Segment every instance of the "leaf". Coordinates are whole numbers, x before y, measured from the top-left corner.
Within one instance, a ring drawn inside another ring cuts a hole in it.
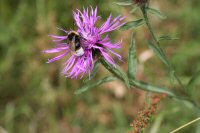
[[[132,86],[134,86],[142,90],[151,92],[162,93],[168,94],[169,96],[176,97],[176,95],[170,90],[166,88],[154,86],[154,85],[141,81],[134,80],[130,80],[131,87]]]
[[[153,43],[149,42],[148,44],[150,49],[152,49],[154,53],[158,56],[165,65],[169,67],[169,64],[164,53],[160,48],[156,47]]]
[[[137,63],[136,50],[136,46],[135,41],[133,37],[132,35],[132,37],[131,44],[129,50],[128,66],[128,77],[132,79],[136,79],[137,69]]]
[[[75,91],[75,94],[80,94],[89,90],[100,85],[104,83],[110,82],[117,79],[118,78],[114,77],[108,76],[110,77],[106,77],[102,79],[97,81],[98,82],[93,83],[89,83],[79,89],[80,90]]]
[[[168,36],[162,36],[158,38],[158,41],[169,40],[178,40],[180,38]]]
[[[133,9],[129,12],[132,14],[133,14],[137,11],[138,7],[137,5],[133,5],[132,8]]]
[[[168,61],[166,56],[162,49],[150,42],[147,44],[149,44],[149,48],[152,49],[155,54],[160,58],[162,62],[166,65],[170,72],[170,82],[173,83],[175,78],[177,78],[175,76],[175,72],[171,65]]]
[[[121,27],[120,29],[123,30],[127,30],[136,28],[141,25],[145,23],[146,22],[142,19],[138,19],[140,20],[132,21],[128,22]]]
[[[145,7],[146,11],[162,19],[166,19],[167,17],[165,14],[160,11],[159,10],[147,7],[146,8]]]
[[[108,70],[115,76],[125,82],[126,85],[129,89],[130,87],[129,79],[127,75],[119,66],[110,64],[107,60],[103,58],[102,60],[101,58],[101,62],[104,67]]]
[[[86,83],[95,77],[99,69],[99,67],[100,63],[98,62],[96,62],[91,74],[92,75],[90,75],[82,82],[85,83]]]
[[[175,79],[175,71],[174,70],[170,70],[170,80],[171,84],[173,84]]]
[[[198,72],[194,74],[190,80],[187,85],[188,91],[189,92],[191,93],[193,90],[194,86],[200,79],[200,69]]]
[[[126,0],[128,1],[123,1],[113,2],[116,4],[122,6],[128,6],[133,4],[134,3],[130,0]]]

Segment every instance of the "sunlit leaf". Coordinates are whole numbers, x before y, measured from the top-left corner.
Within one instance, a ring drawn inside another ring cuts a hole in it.
[[[136,78],[137,70],[137,63],[136,50],[136,46],[135,41],[133,37],[132,35],[132,37],[131,44],[129,49],[129,53],[128,66],[128,74],[129,78],[134,79]]]
[[[139,20],[127,22],[126,24],[121,27],[121,30],[127,30],[137,28],[139,26],[140,26],[146,22],[142,19],[139,19]]]
[[[106,67],[106,69],[107,69],[111,72],[113,73],[111,74],[115,74],[113,75],[118,77],[116,78],[118,78],[125,82],[126,85],[129,89],[130,87],[129,79],[127,75],[119,66],[110,64],[107,60],[103,59],[101,59],[101,62],[104,67]]]
[[[115,2],[114,3],[121,6],[129,6],[133,4],[132,0],[125,0],[127,1],[124,0],[123,1],[119,1]]]
[[[110,82],[117,79],[116,77],[113,77],[109,76],[111,77],[106,77],[93,83],[89,83],[82,87],[76,91],[75,90],[75,94],[80,94],[87,91],[100,85],[104,83]]]
[[[166,15],[157,9],[155,9],[147,7],[147,8],[144,9],[148,10],[146,11],[162,19],[166,19],[168,17]]]
[[[180,38],[169,36],[162,36],[158,38],[158,41],[171,40],[178,40]]]

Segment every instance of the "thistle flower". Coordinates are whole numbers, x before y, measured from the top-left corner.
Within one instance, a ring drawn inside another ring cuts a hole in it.
[[[93,69],[95,62],[99,59],[97,58],[101,56],[103,57],[110,63],[114,65],[115,63],[111,55],[112,54],[118,57],[119,60],[121,60],[121,56],[113,51],[113,49],[117,49],[121,48],[121,42],[113,43],[112,42],[112,41],[107,34],[105,37],[102,36],[109,32],[119,29],[124,23],[120,22],[125,18],[120,16],[119,16],[113,19],[112,13],[105,22],[99,27],[96,26],[97,22],[101,17],[97,15],[97,8],[95,9],[94,10],[91,6],[90,12],[88,8],[83,10],[83,12],[77,9],[77,10],[73,12],[74,17],[76,24],[78,28],[77,31],[73,31],[69,30],[69,31],[61,29],[60,30],[64,31],[66,35],[64,36],[50,35],[56,40],[52,40],[57,43],[56,47],[52,49],[43,51],[46,53],[61,53],[61,54],[54,58],[48,60],[48,63],[50,63],[58,60],[67,56],[67,55],[71,55],[70,56],[64,65],[65,65],[63,70],[62,72],[66,77],[77,78],[79,75],[81,79],[84,75],[91,73],[89,72]],[[73,50],[71,45],[75,45],[75,50],[74,48]]]

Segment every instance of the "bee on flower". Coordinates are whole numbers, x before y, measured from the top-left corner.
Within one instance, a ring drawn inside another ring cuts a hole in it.
[[[122,25],[126,24],[121,21],[125,18],[121,16],[120,15],[115,18],[113,18],[112,13],[105,22],[99,27],[96,26],[97,22],[101,17],[97,15],[97,8],[93,9],[91,6],[90,10],[90,12],[88,8],[83,10],[83,12],[77,9],[77,10],[73,12],[73,14],[75,21],[75,23],[79,29],[75,30],[77,31],[60,29],[60,30],[64,31],[66,35],[62,36],[53,35],[49,35],[54,38],[53,42],[56,42],[56,47],[49,50],[45,50],[44,53],[60,53],[58,56],[48,60],[48,64],[49,63],[56,61],[65,57],[70,54],[70,56],[64,65],[65,65],[62,72],[67,77],[75,78],[80,77],[81,79],[85,75],[90,73],[99,57],[103,57],[104,58],[110,63],[114,65],[115,63],[113,59],[111,54],[117,56],[119,60],[121,60],[121,56],[112,50],[121,48],[121,42],[113,43],[111,39],[110,40],[109,35],[103,36],[104,35],[110,32],[119,29]]]

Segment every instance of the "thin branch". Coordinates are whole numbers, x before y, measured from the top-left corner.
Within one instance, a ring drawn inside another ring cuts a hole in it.
[[[189,125],[194,123],[200,120],[200,117],[196,118],[196,119],[189,122],[174,130],[169,133],[174,133],[182,129],[183,128],[184,128]]]

